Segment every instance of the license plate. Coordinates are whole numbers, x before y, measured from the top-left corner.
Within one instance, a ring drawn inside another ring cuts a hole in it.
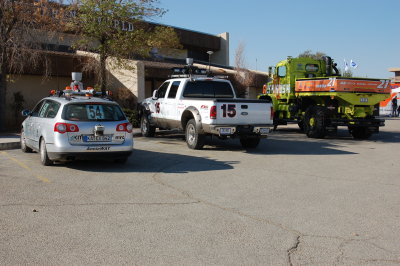
[[[270,130],[269,128],[260,128],[260,134],[265,135],[263,134],[267,134],[271,131]]]
[[[361,97],[360,100],[360,102],[367,103],[368,102],[368,98]]]
[[[110,135],[102,135],[98,136],[94,135],[84,135],[83,137],[83,141],[86,142],[110,142],[112,138],[112,136]]]
[[[221,136],[222,135],[227,135],[231,134],[231,128],[220,128],[219,132]]]

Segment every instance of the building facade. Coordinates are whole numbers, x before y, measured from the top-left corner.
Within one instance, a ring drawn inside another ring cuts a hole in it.
[[[191,57],[198,66],[206,68],[210,60],[213,71],[222,74],[234,75],[233,67],[229,67],[229,33],[225,32],[218,35],[203,33],[180,28],[174,28],[180,40],[181,49],[159,49],[155,48],[150,52],[149,57],[144,59],[130,60],[130,67],[126,69],[116,69],[108,66],[107,73],[109,82],[108,87],[113,93],[117,101],[124,107],[133,109],[143,99],[151,96],[153,91],[159,87],[168,77],[171,73],[171,68],[184,65],[187,57]],[[59,33],[51,37],[47,37],[42,44],[43,49],[42,53],[47,56],[50,67],[50,73],[44,78],[43,68],[27,68],[22,75],[8,75],[6,105],[7,110],[6,129],[11,130],[19,129],[22,119],[19,109],[32,109],[39,100],[48,95],[51,90],[62,90],[71,83],[71,72],[82,72],[84,60],[98,58],[96,54],[73,50],[73,44],[76,40],[76,36],[72,34]],[[96,73],[83,73],[83,81],[84,86],[96,87]],[[263,73],[260,81],[267,78]],[[254,98],[255,92],[247,93]],[[208,51],[213,51],[210,56]]]

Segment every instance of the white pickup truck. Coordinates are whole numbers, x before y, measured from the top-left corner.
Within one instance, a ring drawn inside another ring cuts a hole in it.
[[[215,135],[224,139],[228,137],[239,137],[243,148],[256,148],[261,138],[266,137],[273,125],[272,115],[272,104],[264,100],[252,100],[236,98],[235,92],[230,82],[224,79],[197,75],[178,75],[179,78],[173,78],[166,81],[154,92],[152,97],[146,99],[139,104],[139,114],[141,121],[141,131],[143,136],[150,137],[154,136],[156,128],[167,129],[179,129],[184,130],[188,147],[192,149],[203,149],[206,135]]]

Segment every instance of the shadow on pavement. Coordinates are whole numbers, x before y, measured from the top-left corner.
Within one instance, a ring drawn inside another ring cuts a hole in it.
[[[74,161],[61,166],[84,171],[101,172],[124,172],[149,173],[153,172],[156,173],[160,172],[165,173],[182,173],[206,171],[225,170],[233,169],[233,165],[239,163],[235,161],[219,161],[203,157],[198,157],[178,154],[157,152],[135,149],[133,153],[125,164],[120,164],[109,161]]]

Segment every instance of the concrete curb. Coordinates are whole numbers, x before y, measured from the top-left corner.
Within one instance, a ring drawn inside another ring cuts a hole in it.
[[[16,142],[10,142],[4,143],[0,143],[0,150],[5,150],[18,149],[22,146],[20,146],[20,142],[18,141]]]

